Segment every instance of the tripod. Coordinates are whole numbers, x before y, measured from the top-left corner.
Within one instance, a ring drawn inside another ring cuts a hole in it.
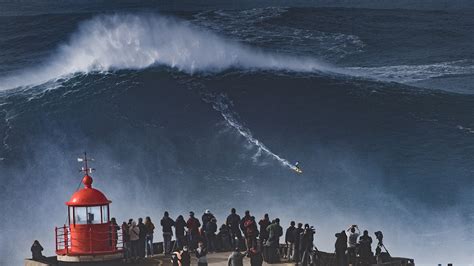
[[[382,247],[388,255],[388,256],[392,257],[391,256],[389,252],[382,242],[383,241],[379,241],[376,249],[376,255],[380,255],[381,253]]]

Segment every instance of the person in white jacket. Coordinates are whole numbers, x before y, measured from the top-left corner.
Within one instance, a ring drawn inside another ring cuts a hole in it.
[[[140,230],[135,221],[132,221],[132,223],[129,229],[129,233],[131,244],[131,259],[134,260],[138,258],[139,256],[139,244],[140,246],[139,240],[139,236]]]

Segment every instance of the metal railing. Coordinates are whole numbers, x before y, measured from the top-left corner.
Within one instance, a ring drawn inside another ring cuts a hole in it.
[[[92,230],[92,227],[88,226],[83,229],[78,228],[74,228],[75,234],[82,237],[72,237],[70,227],[65,225],[64,226],[55,228],[56,253],[62,255],[74,254],[73,249],[80,247],[81,250],[87,250],[82,253],[88,254],[103,253],[114,253],[119,251],[123,251],[124,247],[123,234],[121,228],[111,224],[107,230],[103,231]],[[101,250],[96,250],[97,243],[104,243],[100,245]],[[103,242],[108,242],[109,244],[105,243]]]

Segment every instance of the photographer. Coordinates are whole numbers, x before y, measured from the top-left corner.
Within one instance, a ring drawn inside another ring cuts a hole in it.
[[[349,259],[349,264],[354,264],[356,259],[356,255],[357,243],[358,238],[360,234],[360,231],[357,225],[352,225],[347,229],[348,233],[350,231],[348,238],[348,247],[347,251]],[[357,228],[357,233],[356,231]]]
[[[377,263],[382,263],[386,261],[389,261],[391,256],[386,248],[383,243],[383,233],[380,231],[378,231],[373,234],[375,234],[378,241],[377,247],[376,250],[376,257]],[[386,252],[382,252],[382,248],[384,248]]]

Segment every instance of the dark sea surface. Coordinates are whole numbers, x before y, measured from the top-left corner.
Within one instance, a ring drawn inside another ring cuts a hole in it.
[[[0,224],[4,225],[0,238],[0,265],[21,265],[34,239],[39,239],[48,255],[54,253],[54,227],[63,225],[67,216],[66,203],[82,178],[76,158],[85,150],[95,158],[94,186],[102,191],[113,201],[111,211],[119,222],[148,215],[157,222],[166,209],[174,218],[193,209],[198,215],[206,209],[213,211],[221,224],[232,206],[240,213],[249,208],[257,218],[268,212],[271,218],[280,217],[285,228],[291,220],[313,224],[317,231],[314,244],[321,250],[333,252],[335,239],[334,234],[354,224],[371,232],[382,230],[385,236],[384,242],[392,255],[414,258],[417,264],[439,264],[472,265],[474,261],[472,238],[474,211],[474,13],[471,9],[422,10],[353,8],[305,6],[303,1],[291,6],[276,2],[274,6],[231,2],[225,4],[209,1],[201,4],[165,2],[141,4],[128,1],[91,1],[87,3],[1,1],[0,7]],[[292,168],[297,160],[305,173],[297,175]]]

